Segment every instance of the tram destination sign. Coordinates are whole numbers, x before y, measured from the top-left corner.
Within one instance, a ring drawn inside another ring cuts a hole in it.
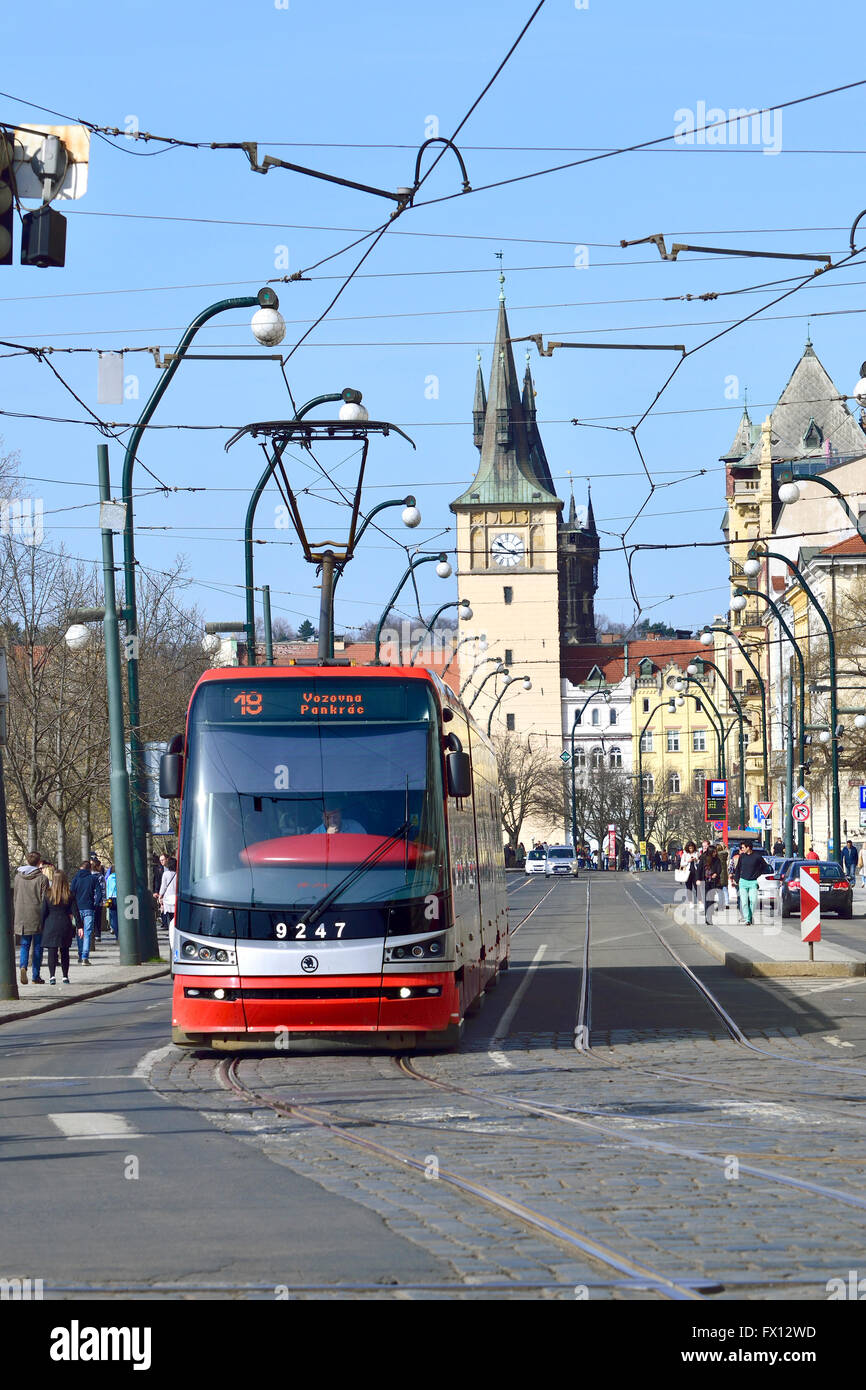
[[[421,681],[406,683],[385,679],[368,679],[331,681],[303,679],[273,680],[256,680],[254,675],[247,681],[228,681],[218,687],[202,687],[207,720],[246,724],[281,722],[349,724],[361,721],[398,721],[429,718],[426,684]]]
[[[728,785],[726,780],[708,779],[705,783],[705,821],[710,822],[718,820],[727,821],[727,799]]]

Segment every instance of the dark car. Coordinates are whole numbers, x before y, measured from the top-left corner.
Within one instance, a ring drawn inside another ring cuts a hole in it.
[[[835,912],[842,918],[851,918],[853,911],[853,887],[841,866],[836,862],[799,859],[786,860],[779,872],[781,876],[781,917],[788,917],[800,911],[800,897],[799,880],[800,868],[804,866],[819,869],[820,903],[822,916],[826,911]]]

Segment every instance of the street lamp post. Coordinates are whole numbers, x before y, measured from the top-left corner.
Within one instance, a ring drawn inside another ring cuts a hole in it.
[[[827,633],[830,695],[831,757],[832,775],[831,814],[833,845],[833,858],[841,864],[841,827],[838,748],[838,701],[835,638],[830,620],[798,566],[784,555],[769,550],[762,545],[752,547],[743,568],[748,577],[755,577],[760,571],[762,561],[766,559],[776,559],[785,565],[794,575],[818,614]]]
[[[460,638],[456,644],[450,658],[443,669],[442,674],[443,680],[445,675],[450,668],[461,647],[468,642],[484,642],[483,651],[486,647],[486,639],[483,634],[479,634],[469,633]]]
[[[570,742],[571,803],[572,839],[572,845],[576,852],[576,792],[575,769],[575,738],[576,728],[580,724],[582,715],[593,698],[600,694],[603,687],[606,683],[602,676],[596,683],[595,689],[591,690],[580,709],[576,711],[572,722]]]
[[[507,679],[509,675],[508,669],[500,659],[497,667],[484,677],[469,704],[468,708],[470,711],[489,680],[501,675]]]
[[[474,615],[467,598],[457,600],[450,600],[439,607],[425,625],[412,650],[410,665],[414,665],[417,657],[420,653],[425,637],[432,632],[435,623],[443,612],[453,607],[458,608],[458,616],[460,620],[470,621]]]
[[[487,729],[488,738],[492,736],[492,725],[493,717],[498,706],[508,691],[514,686],[521,684],[524,690],[531,690],[532,686],[531,679],[527,676],[523,678],[521,683],[517,677],[509,676],[506,680],[504,687],[492,706],[488,720]]]
[[[478,660],[467,678],[460,687],[459,695],[462,697],[468,688],[475,675],[476,671],[486,664],[495,663],[504,670],[504,663],[501,657],[497,656],[487,656]]]
[[[372,664],[378,666],[383,664],[380,658],[381,634],[385,622],[404,585],[418,567],[426,563],[436,562],[437,566],[436,574],[439,578],[446,579],[451,577],[452,569],[445,553],[441,552],[437,555],[422,555],[413,559],[401,578],[381,614],[376,631],[374,657]]]
[[[691,675],[686,674],[680,678],[675,688],[679,688],[686,683],[695,684],[701,692],[701,700],[705,700],[712,710],[718,723],[714,721],[711,714],[710,718],[713,723],[717,739],[718,763],[718,775],[722,780],[726,780],[725,735],[723,720],[717,706],[710,696],[701,682]],[[692,696],[695,700],[699,697]]]
[[[667,706],[669,713],[675,713],[675,696],[659,702],[650,713],[640,733],[638,741],[638,776],[639,794],[640,828],[639,844],[646,841],[644,784],[642,760],[643,752],[643,741],[649,725],[657,712]],[[641,854],[644,870],[648,868],[646,855]]]
[[[767,729],[766,687],[758,669],[740,639],[728,624],[714,624],[702,632],[700,638],[703,645],[712,646],[714,632],[723,632],[732,638],[752,672],[758,685],[761,703],[762,759],[763,774],[762,791],[763,800],[767,800],[769,792]],[[770,835],[768,827],[766,834],[766,848],[770,848]]]
[[[139,931],[145,959],[158,951],[152,899],[148,891],[146,852],[146,833],[143,813],[145,780],[142,753],[138,659],[138,627],[135,570],[133,492],[133,474],[139,446],[145,430],[199,329],[218,314],[234,309],[257,307],[252,329],[260,342],[273,347],[281,341],[286,327],[278,311],[279,301],[272,288],[264,287],[254,296],[244,296],[221,300],[202,310],[188,326],[143,409],[127,443],[123,466],[122,495],[126,508],[124,532],[124,617],[126,624],[126,646],[130,759],[131,776],[130,780],[134,857],[139,919]]]
[[[745,742],[743,712],[741,703],[727,679],[717,664],[706,657],[701,657],[703,664],[712,668],[724,685],[730,700],[734,705],[739,728],[739,800],[740,826],[744,827],[746,823],[745,773],[744,762],[744,746]],[[696,674],[697,669],[691,662],[685,670],[689,676]],[[730,732],[729,728],[725,736],[725,743]]]
[[[735,590],[735,595],[731,602],[731,606],[734,611],[742,611],[746,606],[749,593],[755,593],[772,610],[794,651],[798,662],[799,690],[798,747],[799,757],[799,776],[801,784],[804,776],[805,746],[805,663],[803,653],[778,605],[766,594],[757,589],[746,589],[738,585]],[[803,858],[805,845],[805,827],[802,821],[797,824],[798,856]],[[788,821],[791,822],[792,805],[787,808]]]
[[[829,491],[838,499],[848,518],[862,539],[866,540],[866,516],[862,519],[854,513],[845,496],[834,482],[821,475],[810,475],[801,481],[817,484]],[[784,503],[793,503],[799,500],[801,493],[800,484],[795,480],[793,468],[784,468],[779,475],[780,486],[778,490],[779,500]]]
[[[14,923],[12,888],[10,880],[5,787],[3,764],[3,749],[6,743],[8,691],[7,656],[6,647],[0,647],[0,999],[16,1001],[19,997],[15,966]]]

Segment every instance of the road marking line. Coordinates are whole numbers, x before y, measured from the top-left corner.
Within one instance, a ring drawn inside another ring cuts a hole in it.
[[[56,1126],[67,1139],[86,1139],[97,1140],[143,1138],[141,1134],[133,1128],[124,1116],[105,1112],[64,1112],[49,1114],[47,1118]]]
[[[0,1085],[15,1085],[22,1082],[49,1084],[56,1082],[84,1082],[108,1080],[129,1080],[129,1075],[123,1074],[66,1075],[42,1075],[25,1075],[0,1077]]]
[[[505,1011],[493,1035],[488,1055],[496,1066],[509,1068],[513,1066],[495,1046],[506,1037],[517,1010],[531,982],[533,973],[537,968],[547,950],[547,944],[540,944],[512,1000]]]
[[[159,1061],[173,1052],[174,1044],[168,1044],[162,1047],[148,1051],[139,1061],[131,1075],[131,1079],[147,1079],[154,1065]]]

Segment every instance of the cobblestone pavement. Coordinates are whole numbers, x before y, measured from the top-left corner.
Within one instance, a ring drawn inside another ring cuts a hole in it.
[[[244,1057],[237,1068],[242,1085],[281,1102],[323,1107],[348,1130],[422,1162],[426,1176],[359,1150],[320,1128],[242,1101],[219,1082],[216,1059],[171,1049],[154,1066],[150,1084],[274,1160],[379,1213],[391,1229],[448,1262],[458,1282],[523,1284],[526,1297],[652,1298],[660,1295],[436,1180],[437,1171],[454,1171],[682,1283],[721,1283],[713,1298],[826,1299],[827,1282],[861,1266],[866,1208],[866,993],[853,982],[739,980],[714,963],[660,909],[643,910],[720,998],[751,1040],[773,1056],[761,1056],[735,1043],[687,977],[663,950],[617,875],[591,877],[591,1053],[575,1051],[587,883],[561,882],[514,938],[513,969],[469,1026],[460,1053],[416,1057],[412,1065],[446,1090],[404,1074],[390,1056],[308,1052]],[[510,895],[517,922],[550,886],[531,882]],[[526,1113],[515,1102],[555,1109],[562,1118]]]

